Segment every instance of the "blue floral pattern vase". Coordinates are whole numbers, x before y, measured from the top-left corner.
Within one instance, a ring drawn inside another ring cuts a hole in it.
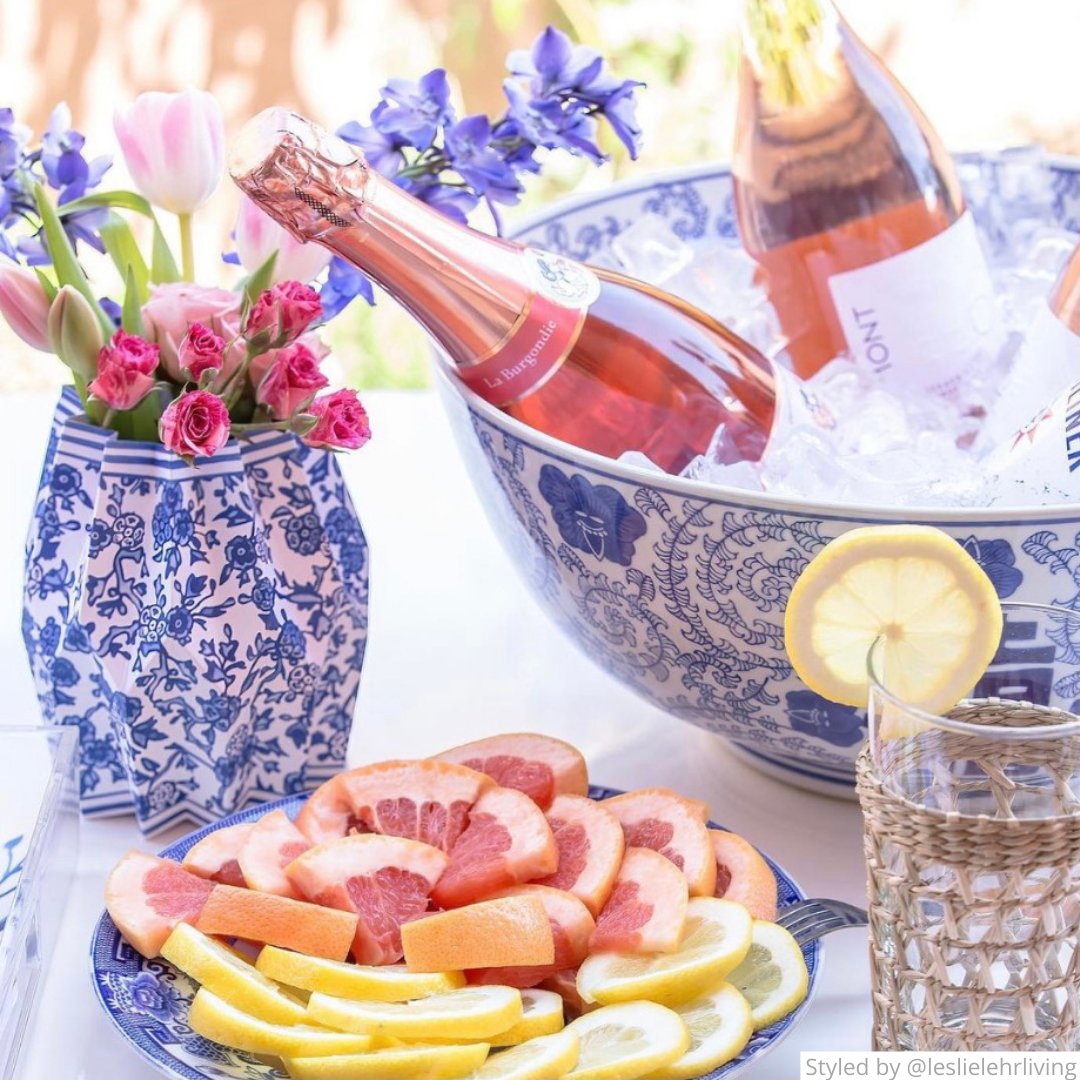
[[[57,406],[27,544],[23,636],[46,723],[76,725],[80,733],[80,798],[84,814],[99,815],[134,812],[143,831],[151,834],[179,821],[209,822],[253,802],[263,802],[309,789],[340,769],[344,762],[367,636],[368,556],[366,541],[333,454],[305,447],[292,434],[269,431],[231,442],[213,458],[191,467],[157,444],[125,442],[86,421],[70,388]]]

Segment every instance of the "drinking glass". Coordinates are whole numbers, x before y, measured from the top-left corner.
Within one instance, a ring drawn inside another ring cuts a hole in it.
[[[886,1050],[1080,1050],[1080,716],[1080,612],[1042,605],[1006,602],[1004,630],[997,654],[970,697],[942,715],[925,712],[889,689],[904,680],[895,658],[887,671],[882,638],[869,652],[869,745],[858,762],[858,779],[868,871],[875,1049]]]

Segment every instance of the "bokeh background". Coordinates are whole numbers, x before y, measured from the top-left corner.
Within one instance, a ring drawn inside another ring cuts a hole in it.
[[[516,214],[572,190],[603,186],[630,172],[728,158],[733,120],[736,0],[0,0],[0,104],[14,107],[18,119],[40,132],[55,101],[67,101],[91,154],[114,151],[111,112],[142,90],[203,86],[219,96],[232,129],[267,104],[293,105],[329,126],[367,117],[387,77],[416,77],[433,66],[446,66],[456,87],[459,112],[502,111],[502,59],[511,48],[524,47],[548,21],[605,52],[617,74],[646,81],[639,108],[646,148],[636,164],[619,151],[600,170],[562,159],[532,189]],[[838,0],[842,12],[913,93],[951,148],[958,150],[1038,143],[1055,152],[1080,152],[1080,96],[1071,90],[1080,30],[1080,3],[1070,0]],[[350,384],[420,386],[428,379],[423,338],[391,303],[369,309],[360,301],[335,325],[335,351]],[[219,263],[237,203],[232,185],[224,184],[198,220],[198,272],[205,283],[229,282],[231,270]],[[0,394],[60,385],[64,371],[56,359],[28,351],[0,325]],[[125,179],[120,159],[104,185],[116,186]]]

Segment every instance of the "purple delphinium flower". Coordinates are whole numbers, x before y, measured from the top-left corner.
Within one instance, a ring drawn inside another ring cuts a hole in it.
[[[386,107],[372,113],[372,124],[384,135],[398,137],[409,145],[422,149],[432,145],[440,129],[454,121],[454,112],[449,100],[450,88],[445,69],[438,68],[429,72],[415,82],[404,79],[391,79],[381,91]]]
[[[330,262],[326,279],[319,289],[319,296],[322,307],[322,322],[326,322],[335,317],[357,297],[361,297],[369,304],[374,304],[374,295],[371,281],[360,271],[336,255]]]
[[[0,251],[33,265],[49,262],[39,227],[33,235],[14,236],[10,230],[21,222],[34,226],[40,225],[32,185],[41,183],[57,192],[57,204],[63,206],[80,198],[98,185],[111,164],[111,158],[101,157],[88,161],[83,154],[84,136],[71,127],[70,110],[62,103],[53,110],[39,147],[31,152],[26,150],[27,137],[9,108],[0,109]],[[81,241],[100,251],[105,250],[98,234],[109,213],[105,208],[92,208],[63,216],[63,226],[75,246]]]
[[[359,148],[370,165],[380,173],[389,177],[395,176],[405,164],[404,148],[410,144],[403,137],[380,130],[379,120],[391,106],[390,102],[383,100],[371,114],[372,123],[366,126],[356,121],[349,121],[338,128],[336,134],[346,142]]]
[[[464,222],[481,201],[485,202],[499,230],[498,204],[516,204],[524,192],[523,176],[540,172],[542,151],[561,150],[599,163],[606,159],[596,141],[603,119],[635,158],[642,135],[634,114],[634,94],[640,82],[618,79],[605,70],[603,58],[595,49],[573,43],[563,32],[548,26],[527,50],[512,51],[506,62],[511,76],[503,84],[509,108],[496,120],[480,114],[457,119],[450,98],[450,88],[445,69],[432,70],[418,80],[392,79],[382,88],[380,101],[365,124],[353,120],[338,127],[337,135],[360,150],[370,166],[419,199],[456,221]],[[371,284],[363,275],[335,257],[321,291],[325,320],[334,317],[358,295],[372,302]]]

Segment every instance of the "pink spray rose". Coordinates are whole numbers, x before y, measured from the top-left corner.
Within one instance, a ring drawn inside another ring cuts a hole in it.
[[[276,284],[262,294],[250,309],[243,332],[249,341],[255,340],[264,341],[268,347],[280,348],[293,342],[322,314],[322,306],[317,292],[308,286],[294,280]]]
[[[271,349],[252,358],[248,371],[251,386],[256,389],[275,362],[277,357],[282,350],[276,349]],[[329,355],[331,350],[314,331],[309,331],[298,338],[298,343],[305,345],[319,363]]]
[[[118,329],[110,341],[99,353],[97,375],[88,385],[89,392],[113,410],[131,410],[150,392],[154,384],[153,375],[159,364],[159,347],[139,337]]]
[[[359,449],[370,439],[371,433],[368,416],[355,390],[343,389],[316,399],[306,411],[316,417],[316,423],[303,438],[309,446],[336,449]]]
[[[35,349],[48,352],[52,351],[48,330],[48,318],[50,303],[37,276],[33,271],[5,260],[0,263],[0,314],[23,341]]]
[[[182,394],[171,402],[162,415],[159,424],[159,434],[165,447],[186,459],[202,456],[212,456],[228,441],[231,425],[228,409],[220,397],[207,391],[195,390]]]
[[[299,341],[276,352],[272,366],[257,388],[256,399],[268,407],[276,419],[288,419],[320,389],[328,385],[329,381],[319,368],[319,357],[306,345]]]
[[[182,371],[187,372],[192,381],[198,382],[203,373],[209,370],[221,370],[226,343],[223,338],[198,321],[191,325],[178,350],[178,364]]]
[[[239,335],[241,295],[232,291],[182,282],[160,284],[154,287],[147,302],[141,310],[147,336],[160,346],[162,366],[173,381],[182,382],[184,378],[178,356],[180,347],[192,324],[198,323],[210,329],[228,344],[223,357],[222,375],[227,378],[244,358],[245,346]]]

